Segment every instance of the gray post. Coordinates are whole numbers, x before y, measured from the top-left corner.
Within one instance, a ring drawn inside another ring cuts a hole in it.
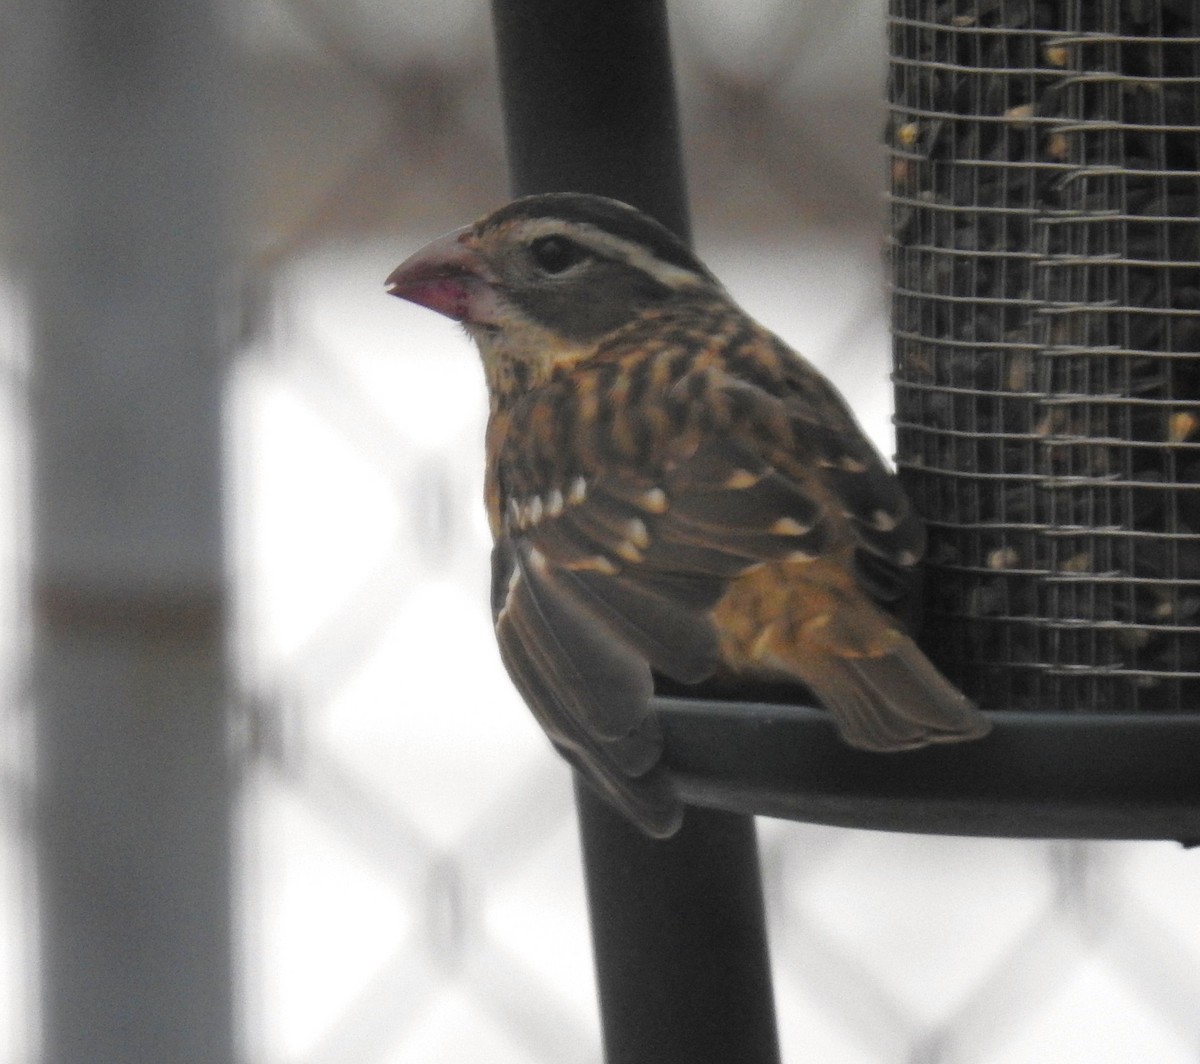
[[[10,102],[17,117],[19,214],[31,307],[33,503],[32,592],[34,621],[36,810],[44,1060],[50,1064],[227,1064],[233,1060],[230,892],[231,780],[226,712],[225,592],[221,501],[222,353],[218,336],[217,283],[223,260],[221,170],[225,162],[222,51],[214,4],[200,0],[28,0],[9,23]]]

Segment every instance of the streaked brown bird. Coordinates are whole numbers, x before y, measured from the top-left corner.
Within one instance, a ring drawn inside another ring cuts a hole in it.
[[[801,683],[828,709],[848,744],[885,752],[983,736],[990,722],[936,670],[900,626],[915,594],[925,540],[922,522],[836,391],[812,366],[746,314],[687,246],[657,222],[623,203],[575,193],[524,197],[418,251],[390,274],[387,291],[461,322],[481,352],[491,400],[486,445],[486,501],[493,537],[493,607],[498,641],[507,670],[552,741],[609,800],[652,836],[667,837],[681,825],[682,807],[662,762],[664,738],[651,707],[655,673],[687,686],[715,677]]]

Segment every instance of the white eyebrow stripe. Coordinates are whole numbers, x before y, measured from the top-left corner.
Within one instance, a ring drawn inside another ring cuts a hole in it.
[[[688,287],[714,287],[714,282],[703,275],[657,258],[637,243],[614,236],[595,226],[580,222],[569,223],[553,218],[527,220],[521,227],[521,237],[532,240],[551,235],[562,236],[575,241],[602,257],[624,262],[657,280],[668,288],[677,289]]]

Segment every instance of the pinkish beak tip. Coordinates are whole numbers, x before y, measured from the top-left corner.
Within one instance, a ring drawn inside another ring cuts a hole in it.
[[[491,290],[490,278],[480,258],[466,245],[465,238],[470,230],[466,228],[451,232],[423,247],[399,265],[388,277],[385,284],[389,294],[428,308],[460,322],[487,320],[480,316],[492,305],[488,295]]]

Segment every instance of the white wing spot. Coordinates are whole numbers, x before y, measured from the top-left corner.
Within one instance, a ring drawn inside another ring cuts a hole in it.
[[[741,490],[749,488],[758,483],[761,477],[745,469],[736,469],[726,480],[723,486],[730,489]]]
[[[586,499],[587,493],[587,483],[583,477],[576,477],[569,486],[566,502],[571,505],[577,505],[582,503]]]
[[[617,574],[620,568],[604,555],[597,555],[566,565],[568,569],[575,571],[593,571],[610,576]]]
[[[643,556],[641,552],[633,542],[626,540],[621,543],[616,549],[616,553],[625,560],[632,563],[638,563],[643,560]]]
[[[635,518],[628,521],[626,525],[626,530],[630,543],[639,548],[644,549],[650,545],[650,536],[646,525],[641,519]]]
[[[785,560],[793,562],[806,563],[816,560],[816,555],[800,550],[795,550],[786,555]]]
[[[541,497],[535,495],[531,500],[529,504],[529,517],[530,523],[534,526],[538,525],[542,519],[543,515],[544,505]]]
[[[510,609],[514,593],[520,582],[521,576],[519,568],[514,567],[508,581],[505,597],[505,601],[496,618],[496,624],[499,625],[505,618]]]
[[[564,508],[564,500],[562,492],[558,489],[553,489],[547,494],[545,506],[546,515],[553,518],[560,516]]]
[[[811,531],[811,525],[806,525],[790,517],[783,517],[775,521],[770,527],[770,533],[781,535],[804,535]]]
[[[897,526],[898,522],[895,516],[882,509],[876,509],[871,516],[871,524],[873,528],[879,531],[886,532],[894,530]]]
[[[639,497],[638,502],[640,507],[652,513],[660,514],[665,512],[668,507],[668,500],[664,491],[660,488],[655,487],[647,490]]]
[[[898,563],[904,567],[913,567],[920,561],[919,556],[915,553],[909,550],[904,550],[899,553],[897,557]]]

